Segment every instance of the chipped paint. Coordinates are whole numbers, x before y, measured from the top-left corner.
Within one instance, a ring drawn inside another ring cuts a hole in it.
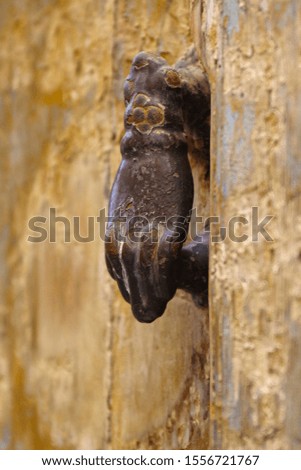
[[[73,449],[146,448],[206,448],[208,444],[208,318],[206,309],[200,312],[185,294],[178,295],[172,301],[164,318],[149,328],[136,324],[127,306],[113,285],[105,268],[103,243],[99,241],[87,244],[31,244],[27,242],[29,217],[48,214],[51,206],[67,217],[78,215],[86,220],[107,206],[108,191],[120,161],[119,145],[123,127],[123,83],[133,58],[140,50],[151,50],[162,55],[171,63],[175,63],[191,44],[189,2],[185,0],[147,0],[66,0],[62,1],[26,0],[11,2],[0,0],[1,50],[0,92],[1,96],[0,121],[2,225],[9,228],[7,243],[3,245],[1,266],[6,264],[0,310],[0,332],[3,336],[0,346],[0,383],[1,401],[0,432],[3,447],[12,449],[65,448]],[[208,214],[208,186],[203,167],[194,162],[194,173],[197,187],[201,187],[196,200],[201,212]],[[147,117],[156,122],[157,116],[152,113]],[[176,76],[171,76],[172,84],[177,85]]]
[[[301,449],[300,405],[295,384],[300,384],[301,374],[298,360],[300,353],[300,337],[291,333],[301,329],[300,279],[301,273],[300,177],[301,119],[299,102],[301,89],[300,74],[301,11],[296,0],[270,0],[249,2],[242,0],[217,0],[212,14],[212,2],[202,0],[202,33],[199,48],[209,69],[212,90],[211,159],[213,171],[211,181],[211,212],[225,221],[239,213],[250,218],[252,205],[259,207],[260,214],[272,214],[274,218],[274,241],[234,243],[229,240],[211,246],[210,259],[211,378],[210,435],[211,447],[226,449]]]
[[[234,31],[238,32],[239,30],[239,4],[237,1],[229,0],[224,0],[223,9],[223,15],[227,20],[227,31],[230,37],[232,35]]]

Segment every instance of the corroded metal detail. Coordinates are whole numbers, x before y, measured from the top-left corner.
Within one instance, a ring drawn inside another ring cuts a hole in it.
[[[191,291],[195,296],[198,292],[198,283],[206,289],[208,262],[208,247],[202,250],[202,267],[196,276],[195,261],[196,251],[190,247],[182,247],[186,239],[193,198],[193,181],[188,158],[188,145],[191,153],[204,152],[204,139],[209,141],[209,128],[206,120],[209,114],[209,88],[207,80],[199,68],[190,63],[185,66],[182,60],[174,67],[170,67],[164,59],[157,55],[141,52],[134,58],[130,72],[125,82],[124,93],[126,107],[124,121],[125,133],[121,143],[122,160],[112,188],[109,207],[109,215],[113,218],[108,225],[106,235],[106,261],[110,274],[117,282],[120,290],[126,301],[130,302],[135,316],[140,322],[151,322],[163,314],[167,303],[174,295],[178,287]],[[198,114],[203,118],[203,125],[198,120]],[[193,287],[189,289],[189,276]]]
[[[155,127],[159,127],[164,125],[165,119],[165,110],[163,106],[159,103],[155,104],[151,104],[151,99],[147,94],[138,93],[133,101],[132,106],[130,106],[126,117],[126,124],[132,125],[137,130],[142,134],[150,134]]]
[[[208,274],[209,252],[209,232],[204,232],[202,235],[202,240],[191,242],[183,246],[179,257],[177,269],[177,287],[186,291],[191,294],[196,305],[200,307],[206,307],[208,304]]]
[[[209,168],[210,158],[210,90],[209,83],[206,76],[202,70],[198,65],[198,60],[195,48],[188,51],[185,57],[176,63],[175,67],[181,77],[183,97],[183,116],[184,130],[186,135],[189,153],[192,156],[206,161]]]

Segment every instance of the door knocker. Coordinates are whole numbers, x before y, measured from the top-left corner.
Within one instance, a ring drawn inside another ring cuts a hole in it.
[[[185,244],[193,200],[193,180],[187,153],[202,152],[203,158],[209,158],[210,110],[210,92],[207,77],[197,64],[194,52],[171,68],[161,56],[141,51],[134,59],[124,86],[125,110],[124,121],[125,133],[121,142],[122,160],[112,188],[109,205],[109,221],[106,232],[105,254],[107,266],[111,275],[117,282],[124,299],[131,304],[133,314],[139,321],[149,323],[162,315],[168,302],[179,288],[189,291],[202,304],[206,303],[208,284],[208,232],[203,234],[202,240]]]

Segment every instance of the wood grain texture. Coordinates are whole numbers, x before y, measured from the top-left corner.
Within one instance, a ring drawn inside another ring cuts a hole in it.
[[[81,244],[73,238],[73,216],[80,216],[80,234],[85,237],[88,232],[87,217],[97,217],[99,210],[107,207],[109,190],[120,161],[119,143],[123,132],[123,80],[127,76],[132,59],[139,50],[152,50],[163,55],[170,63],[175,62],[191,44],[188,0],[175,1],[124,0],[0,1],[1,70],[0,74],[1,222],[1,259],[2,273],[0,323],[1,340],[0,371],[0,446],[7,449],[186,448],[205,448],[208,444],[208,312],[194,307],[189,296],[181,293],[170,303],[167,313],[154,325],[141,325],[136,322],[106,271],[103,244],[98,235],[100,225],[96,225],[96,241]],[[56,208],[56,215],[71,218],[71,241],[64,244],[63,222],[56,222],[57,242],[29,243],[28,219],[37,215],[49,218],[49,208]],[[192,162],[197,191],[196,203],[208,213],[208,182],[203,192],[204,170],[197,162]]]
[[[301,182],[300,155],[301,96],[300,69],[301,9],[298,0],[269,1],[202,0],[193,2],[194,34],[198,49],[209,75],[212,93],[211,150],[211,214],[221,216],[221,225],[226,226],[230,218],[237,215],[251,218],[252,206],[259,208],[260,219],[269,214],[274,217],[268,228],[274,241],[267,243],[260,235],[257,243],[250,239],[243,243],[236,243],[228,239],[211,247],[210,290],[211,317],[210,336],[211,368],[210,447],[217,448],[301,449],[300,387],[301,375],[300,363],[301,359],[300,336],[301,327],[300,264],[300,186]]]

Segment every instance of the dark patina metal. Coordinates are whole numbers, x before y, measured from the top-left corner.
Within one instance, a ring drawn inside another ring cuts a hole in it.
[[[191,54],[171,68],[162,57],[142,51],[134,58],[130,72],[125,82],[124,92],[126,109],[124,119],[125,133],[121,143],[122,160],[112,188],[109,207],[109,216],[113,217],[106,230],[106,261],[110,274],[116,281],[125,300],[131,303],[133,314],[140,322],[151,322],[163,314],[167,303],[174,295],[177,288],[181,288],[192,293],[200,306],[206,304],[208,279],[208,233],[202,243],[193,242],[184,246],[188,228],[190,211],[193,203],[193,181],[188,156],[188,148],[190,154],[209,159],[209,122],[210,108],[209,87],[204,73],[195,64],[195,57]]]

